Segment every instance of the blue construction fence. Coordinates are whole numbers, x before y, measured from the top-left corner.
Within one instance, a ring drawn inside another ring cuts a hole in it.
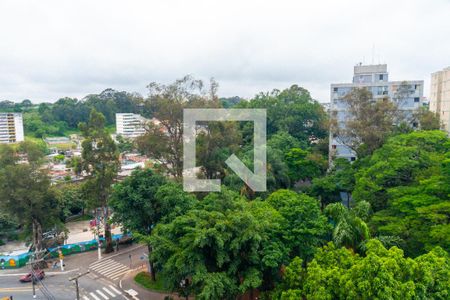
[[[49,253],[47,254],[46,258],[56,258],[60,255],[58,250],[60,250],[64,256],[85,252],[98,249],[98,245],[97,238],[89,241],[75,243],[71,244],[67,244],[52,248],[48,248]],[[0,255],[0,268],[4,269],[19,268],[25,266],[28,261],[30,257],[31,253],[24,253],[19,255],[13,256],[4,256]],[[120,242],[125,237],[130,237],[131,239],[131,234],[116,234],[111,237],[113,241],[119,240]],[[100,238],[101,244],[103,248],[105,244],[104,238]]]

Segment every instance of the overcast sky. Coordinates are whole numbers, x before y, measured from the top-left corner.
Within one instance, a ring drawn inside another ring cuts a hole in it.
[[[329,102],[329,83],[350,82],[355,63],[387,63],[391,80],[425,79],[425,95],[428,96],[430,73],[450,65],[450,0],[398,1],[282,1],[215,0],[203,1],[170,0],[150,1],[92,1],[0,0],[0,100],[20,101],[27,98],[35,102],[54,101],[63,96],[82,97],[90,93],[98,93],[107,88],[137,92],[146,95],[146,85],[152,81],[168,83],[188,73],[204,80],[214,76],[220,85],[219,95],[251,97],[258,92],[285,88],[295,83],[310,90],[314,98],[322,102]]]

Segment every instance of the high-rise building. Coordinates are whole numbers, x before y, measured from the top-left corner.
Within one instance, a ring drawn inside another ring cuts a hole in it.
[[[450,66],[440,71],[436,72],[431,75],[430,103],[430,110],[434,112],[438,115],[441,122],[443,126],[443,129],[450,133]]]
[[[367,88],[372,94],[375,99],[383,98],[387,97],[392,100],[397,99],[399,86],[404,86],[408,87],[408,94],[402,96],[401,101],[397,100],[398,108],[405,114],[412,116],[413,112],[422,106],[424,81],[423,80],[405,81],[388,81],[389,77],[386,64],[370,65],[365,65],[359,64],[354,67],[353,79],[352,83],[331,84],[330,112],[337,121],[340,126],[344,126],[346,120],[351,117],[346,103],[343,98],[354,88]],[[341,138],[337,137],[335,133],[330,132],[330,139],[329,147],[330,157],[341,157],[353,161],[356,159],[356,153],[343,143]],[[413,123],[412,126],[415,127],[419,125]]]
[[[147,120],[138,114],[130,113],[116,113],[116,132],[117,134],[127,138],[135,138],[144,134],[145,132],[145,124]]]
[[[24,135],[22,115],[21,113],[4,113],[0,112],[0,143],[15,143],[24,141]]]

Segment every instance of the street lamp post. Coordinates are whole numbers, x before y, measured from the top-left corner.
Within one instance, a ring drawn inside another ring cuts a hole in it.
[[[97,234],[98,252],[98,260],[101,260],[102,258],[101,249],[100,232],[100,216],[98,208],[97,211],[97,217],[96,222],[97,230]]]
[[[132,269],[132,256],[133,255],[129,254],[130,265],[130,269]]]

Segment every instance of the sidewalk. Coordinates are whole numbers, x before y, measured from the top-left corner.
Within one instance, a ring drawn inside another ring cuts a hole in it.
[[[65,270],[61,272],[59,268],[55,269],[51,269],[51,261],[60,261],[57,259],[52,259],[48,260],[48,264],[49,268],[44,270],[46,273],[55,275],[56,274],[65,274],[76,271],[80,271],[87,270],[89,265],[94,262],[98,260],[98,250],[94,250],[86,252],[71,255],[64,257]],[[112,258],[116,256],[125,254],[137,248],[146,247],[136,243],[134,243],[130,245],[122,245],[119,252],[114,252],[107,254],[102,253],[102,259]],[[20,268],[0,270],[0,277],[18,275],[25,274],[29,272],[30,268],[29,266],[25,266]]]
[[[76,243],[89,241],[95,239],[96,237],[92,231],[88,220],[82,221],[72,221],[65,224],[67,230],[69,231],[67,240],[64,242],[67,244],[72,244]],[[20,241],[9,241],[4,245],[0,246],[0,255],[9,256],[14,256],[22,254],[28,252],[29,248],[24,242]],[[111,234],[118,234],[122,233],[120,227],[114,225],[111,229]]]

